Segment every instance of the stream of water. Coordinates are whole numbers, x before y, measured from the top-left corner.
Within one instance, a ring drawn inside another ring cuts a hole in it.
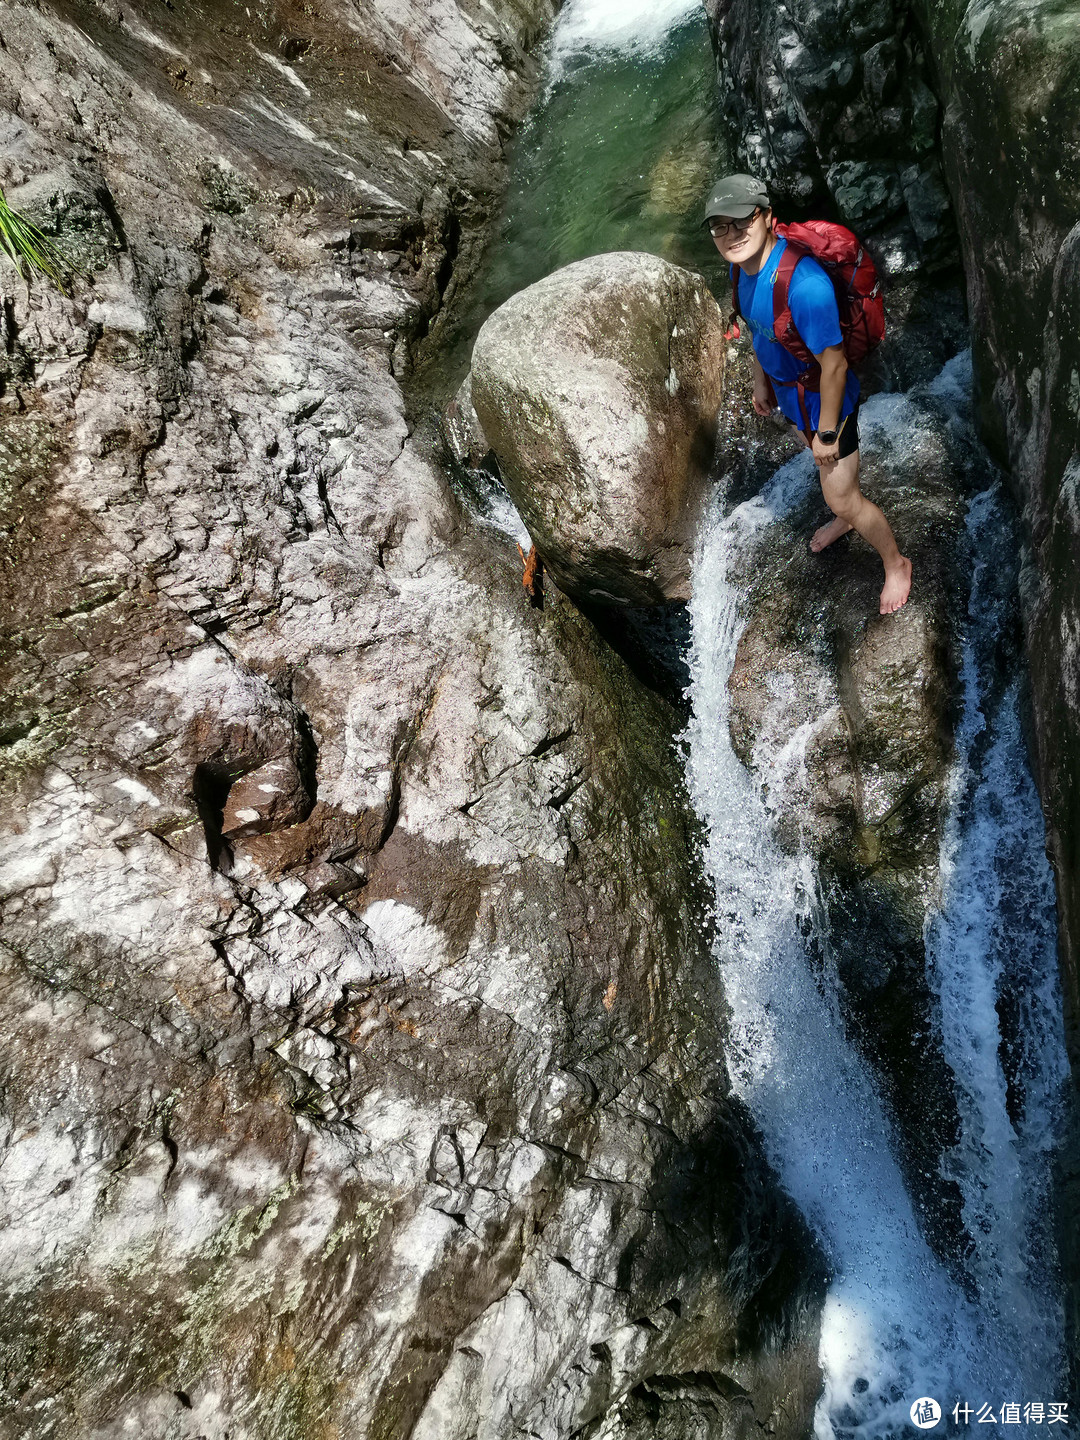
[[[593,254],[624,249],[647,251],[711,275],[716,269],[715,252],[701,219],[703,196],[716,167],[726,163],[726,145],[713,100],[713,55],[701,0],[566,0],[552,37],[545,88],[514,142],[507,198],[469,308],[460,325],[462,343],[455,352],[458,382],[467,367],[466,350],[486,316],[514,293],[564,265]]]
[[[689,779],[695,804],[707,827],[707,864],[716,890],[719,959],[733,1016],[728,1062],[733,1082],[763,1131],[771,1160],[822,1244],[832,1269],[819,1352],[826,1385],[817,1414],[818,1437],[911,1433],[909,1406],[922,1396],[935,1397],[951,1424],[954,1405],[988,1406],[999,1420],[1003,1404],[1061,1400],[1063,1320],[1047,1218],[1060,1089],[1066,1073],[1056,969],[1053,885],[1043,847],[1043,822],[1020,731],[1018,681],[1001,684],[994,659],[1015,575],[1016,540],[1001,493],[991,487],[972,501],[966,522],[976,561],[964,645],[964,703],[942,856],[943,896],[927,937],[930,974],[960,1105],[963,1132],[946,1165],[961,1187],[970,1249],[962,1288],[931,1252],[901,1174],[890,1124],[869,1071],[846,1037],[835,976],[822,979],[808,959],[807,934],[826,924],[810,856],[785,854],[770,834],[770,813],[756,783],[734,754],[728,729],[728,682],[743,624],[742,597],[727,577],[759,542],[766,527],[793,507],[817,480],[803,457],[782,468],[760,495],[725,514],[720,505],[704,535],[695,577]],[[877,426],[916,445],[920,411],[897,396],[879,396],[864,404],[862,429],[870,442]],[[949,365],[932,392],[957,424],[967,425],[963,358]],[[1007,994],[1021,1016],[1012,1095],[1003,1069],[1000,1007]]]
[[[820,1439],[915,1434],[909,1407],[921,1396],[935,1397],[945,1413],[936,1432],[954,1431],[953,1405],[970,1406],[969,1424],[980,1424],[979,1406],[989,1405],[995,1418],[980,1434],[1014,1434],[1000,1407],[1062,1400],[1063,1321],[1048,1214],[1060,1092],[1066,1071],[1056,966],[1053,884],[1044,853],[1043,822],[1021,735],[1019,679],[1000,673],[1001,640],[1016,584],[1016,542],[1007,504],[991,480],[970,504],[966,522],[975,563],[963,649],[963,702],[941,859],[942,896],[926,934],[927,968],[945,1057],[954,1075],[962,1133],[943,1163],[960,1192],[969,1247],[948,1273],[929,1243],[897,1162],[895,1137],[873,1075],[847,1040],[836,977],[808,960],[808,936],[828,925],[811,856],[786,854],[770,835],[772,810],[731,748],[727,684],[744,619],[734,575],[770,525],[815,484],[813,468],[802,457],[778,471],[758,497],[726,509],[721,496],[703,537],[693,590],[688,784],[707,833],[706,860],[715,891],[719,964],[733,1015],[728,1060],[732,1081],[760,1127],[773,1165],[822,1245],[831,1269],[819,1355],[825,1383],[815,1422]],[[577,257],[614,249],[650,250],[719,278],[715,255],[698,221],[702,194],[729,162],[713,101],[713,60],[699,0],[567,0],[553,37],[547,88],[517,143],[509,198],[478,303],[480,318],[513,292]],[[899,396],[878,396],[864,405],[864,434],[915,432],[934,408],[974,446],[965,360],[953,361],[917,405]]]

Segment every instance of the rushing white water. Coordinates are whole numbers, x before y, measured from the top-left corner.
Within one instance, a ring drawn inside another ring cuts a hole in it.
[[[926,1242],[894,1154],[890,1127],[869,1072],[845,1037],[834,976],[811,973],[803,936],[807,927],[822,923],[812,860],[783,853],[769,833],[770,816],[757,785],[734,754],[728,732],[728,681],[743,623],[739,594],[729,579],[735,558],[753,550],[764,529],[817,481],[808,460],[800,458],[779,470],[760,496],[711,521],[703,538],[694,583],[689,781],[694,802],[707,827],[707,861],[716,893],[719,959],[733,1015],[729,1062],[733,1083],[755,1116],[781,1180],[818,1236],[832,1266],[819,1353],[826,1384],[817,1415],[818,1436],[910,1434],[909,1407],[918,1396],[934,1396],[947,1412],[956,1404],[1057,1399],[1062,1321],[1052,1282],[1052,1247],[1042,1222],[1063,1050],[1053,944],[1053,893],[1042,849],[1042,823],[1019,733],[1014,685],[989,704],[989,664],[1008,597],[992,542],[1004,522],[991,495],[975,500],[968,528],[980,562],[973,591],[964,671],[965,705],[944,855],[946,890],[943,909],[927,936],[932,974],[940,995],[946,1055],[957,1076],[964,1135],[949,1161],[965,1195],[965,1219],[978,1234],[970,1267],[973,1300],[947,1274]],[[995,1003],[1008,968],[1025,1030],[1023,1113],[1010,1116],[999,1052],[1001,1038]],[[907,399],[883,396],[866,402],[864,432],[914,444],[925,415]],[[936,387],[938,403],[951,403],[962,426],[962,366],[954,364]]]
[[[962,1134],[944,1164],[960,1189],[971,1249],[948,1274],[928,1243],[896,1158],[889,1121],[865,1062],[847,1042],[835,975],[808,964],[805,934],[827,924],[811,858],[784,853],[769,834],[785,787],[800,780],[810,727],[802,727],[768,760],[767,797],[733,753],[728,730],[728,681],[743,623],[738,590],[729,577],[769,524],[817,482],[810,462],[800,459],[778,471],[761,495],[725,515],[719,508],[706,529],[695,575],[688,780],[707,833],[706,859],[715,888],[719,959],[733,1016],[727,1057],[733,1084],[754,1115],[780,1178],[818,1237],[832,1269],[819,1346],[825,1386],[815,1419],[819,1440],[914,1435],[908,1408],[921,1395],[936,1397],[952,1432],[952,1405],[1059,1400],[1062,1323],[1048,1222],[1049,1162],[1064,1064],[1054,945],[1053,891],[1042,848],[1042,821],[1020,736],[1017,687],[993,672],[1014,578],[1005,557],[1013,542],[996,495],[981,495],[971,506],[969,533],[977,559],[964,654],[964,707],[941,859],[943,904],[927,928],[928,978],[938,1002],[942,1052],[954,1072]],[[569,95],[574,114],[597,92],[601,65],[619,66],[628,56],[645,71],[670,52],[667,40],[700,12],[700,0],[566,0],[552,37],[548,96]],[[926,414],[921,402],[880,395],[863,405],[864,442],[914,451]],[[969,414],[970,366],[957,360],[931,386],[932,400],[974,449]],[[608,119],[586,146],[590,164],[615,164],[615,127]],[[632,194],[618,194],[608,208],[631,209]]]
[[[968,524],[975,560],[961,678],[965,697],[941,867],[946,904],[927,928],[928,967],[940,999],[943,1047],[954,1076],[962,1123],[961,1139],[948,1158],[948,1172],[961,1188],[965,1226],[973,1244],[968,1268],[1006,1346],[1024,1355],[1027,1383],[1050,1389],[1061,1362],[1062,1314],[1056,1302],[1047,1221],[1050,1211],[1048,1160],[1055,1142],[1056,1100],[1067,1073],[1056,972],[1053,883],[1044,851],[1042,819],[1024,751],[1019,712],[1019,680],[1001,684],[994,655],[1006,620],[1006,591],[1015,581],[1015,543],[996,488],[978,495],[969,507]],[[1005,996],[1011,1012],[1006,1040],[1012,1049],[1013,1097],[1002,1062],[1002,1025],[998,1010]]]
[[[641,52],[658,49],[678,25],[701,11],[700,0],[567,0],[557,20],[552,41],[553,71],[557,73],[568,56],[588,51],[620,50]]]

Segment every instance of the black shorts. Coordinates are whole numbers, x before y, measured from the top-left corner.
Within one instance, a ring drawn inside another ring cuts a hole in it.
[[[858,424],[858,417],[861,401],[857,401],[853,410],[843,421],[839,436],[838,459],[842,459],[856,452],[860,447]],[[812,441],[812,432],[804,431],[803,433],[808,443]]]

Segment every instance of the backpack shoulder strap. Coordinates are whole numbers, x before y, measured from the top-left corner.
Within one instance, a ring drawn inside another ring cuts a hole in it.
[[[810,382],[818,371],[816,359],[799,334],[790,310],[789,290],[792,277],[800,261],[810,252],[788,240],[785,249],[779,260],[773,284],[773,300],[774,334],[776,340],[806,367],[803,378]]]
[[[741,274],[740,266],[732,265],[731,269],[732,283],[732,310],[733,316],[741,316],[739,296],[739,282]]]
[[[784,251],[780,257],[773,285],[773,299],[774,323],[787,313],[790,322],[789,291],[792,276],[797,265],[808,252],[787,240]],[[777,340],[782,338],[777,333]]]

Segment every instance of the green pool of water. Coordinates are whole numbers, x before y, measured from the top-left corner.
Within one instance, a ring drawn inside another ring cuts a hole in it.
[[[510,182],[502,217],[494,230],[483,269],[451,335],[442,334],[445,381],[456,383],[464,376],[476,331],[489,313],[514,293],[571,261],[613,250],[645,250],[706,274],[718,294],[726,286],[715,251],[700,218],[709,182],[729,168],[729,152],[714,97],[714,62],[706,19],[700,11],[669,32],[664,44],[644,53],[604,48],[577,53],[562,63],[518,135],[511,154]]]

